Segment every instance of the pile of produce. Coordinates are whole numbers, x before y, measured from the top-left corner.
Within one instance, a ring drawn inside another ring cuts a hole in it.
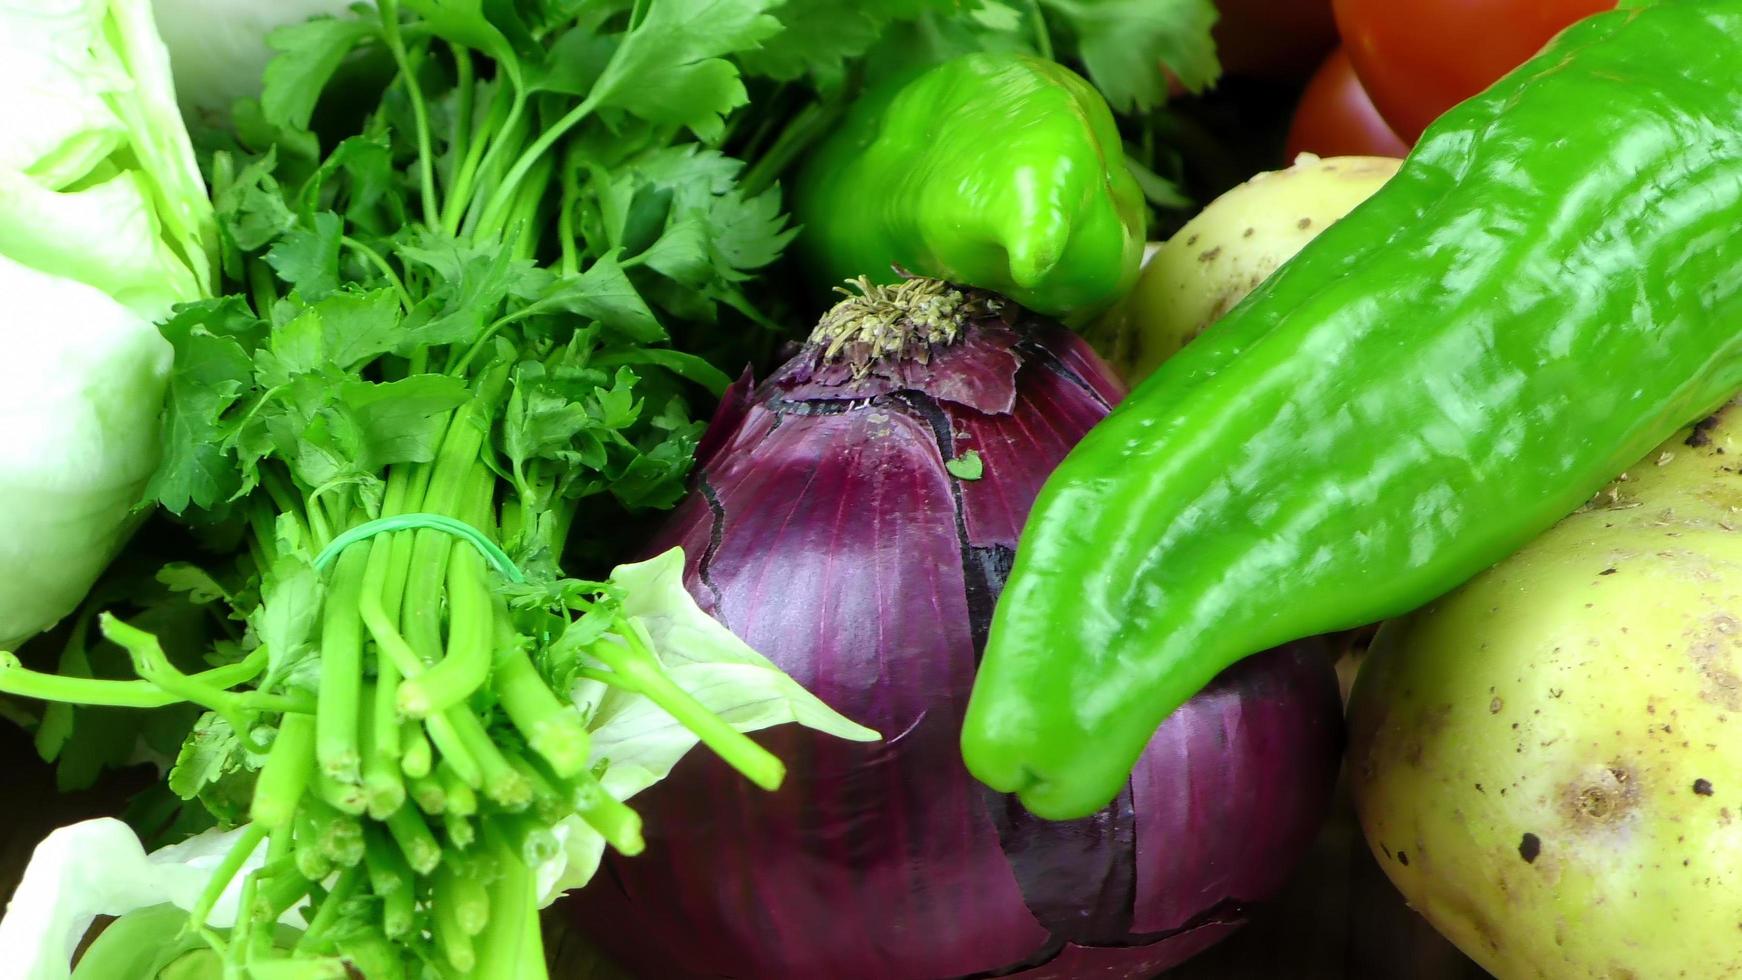
[[[901,979],[1155,977],[1230,936],[1280,893],[1320,829],[1341,770],[1375,859],[1427,921],[1496,976],[1742,976],[1733,936],[1735,756],[1722,733],[1742,704],[1732,401],[1742,389],[1742,104],[1739,0],[1450,4],[1172,0],[313,0],[269,6],[162,0],[0,0],[0,271],[13,347],[0,388],[0,714],[27,729],[62,791],[150,773],[111,816],[64,825],[36,845],[0,921],[0,975],[28,980],[415,980],[589,976]],[[1376,625],[1350,704],[1347,753],[1335,657]],[[552,956],[551,929],[587,943],[586,966]]]

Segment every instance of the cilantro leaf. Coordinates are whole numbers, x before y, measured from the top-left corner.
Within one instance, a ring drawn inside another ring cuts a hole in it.
[[[225,501],[239,488],[242,479],[226,446],[237,425],[226,414],[253,386],[253,365],[248,348],[261,325],[239,296],[184,305],[160,329],[176,350],[162,426],[162,459],[145,492],[146,499],[157,501],[172,513],[182,514],[191,506],[211,508]]]
[[[723,130],[723,116],[749,100],[737,68],[723,56],[751,49],[780,30],[781,22],[767,13],[779,0],[650,0],[640,22],[632,26],[588,96],[603,106],[619,108],[653,122],[685,126],[705,141],[717,138]]]
[[[483,246],[427,231],[413,243],[402,245],[396,251],[401,259],[435,272],[436,284],[412,310],[402,328],[395,352],[408,353],[429,346],[470,343],[479,336],[509,295],[522,295],[533,282],[543,279],[531,262],[514,258],[512,250],[504,245]]]
[[[274,176],[276,149],[248,161],[240,171],[235,170],[235,158],[223,151],[213,157],[213,200],[217,223],[223,272],[233,280],[243,276],[242,254],[260,249],[296,225],[296,217],[286,204],[284,195]]]
[[[317,310],[306,308],[271,333],[267,348],[255,351],[254,360],[258,379],[262,384],[275,388],[290,384],[299,375],[320,371],[327,361],[322,333],[322,320]]]
[[[301,555],[281,554],[266,574],[261,602],[252,612],[249,621],[260,642],[268,650],[268,680],[273,681],[283,678],[296,663],[312,653],[312,641],[319,621],[320,605],[324,590],[319,575]]]
[[[386,383],[348,381],[339,388],[339,400],[357,422],[364,444],[364,464],[374,470],[395,463],[432,461],[447,423],[447,414],[465,402],[472,394],[462,379],[444,375],[424,374]]]
[[[198,799],[205,809],[224,824],[235,825],[246,821],[254,783],[254,772],[260,762],[248,753],[228,721],[212,713],[201,716],[185,739],[169,773],[167,783],[169,789],[184,800]]]
[[[339,284],[339,256],[343,224],[339,216],[329,210],[314,214],[311,226],[300,226],[285,232],[266,254],[265,259],[281,279],[295,287],[305,300],[315,301],[336,290]]]
[[[516,87],[522,86],[522,57],[536,59],[542,50],[533,43],[511,0],[406,0],[405,6],[419,15],[427,28],[438,37],[479,50],[490,55],[513,80]]]
[[[1166,79],[1155,65],[1164,63],[1192,93],[1201,91],[1215,81],[1220,71],[1210,31],[1218,16],[1212,0],[1039,0],[1044,7],[1056,14],[1074,37],[1087,74],[1115,111],[1146,110],[1161,105],[1166,100]]]
[[[174,592],[185,594],[189,602],[198,605],[205,605],[221,601],[236,602],[235,597],[207,571],[187,562],[173,562],[161,567],[156,576],[157,581]]]
[[[555,279],[540,297],[537,303],[552,306],[595,320],[632,341],[643,344],[666,340],[666,332],[623,271],[614,253],[607,253],[580,275]]]
[[[964,6],[971,15],[978,11],[974,3],[960,4],[955,0],[786,0],[776,11],[784,29],[757,48],[742,52],[736,57],[747,73],[787,81],[809,74],[820,89],[834,86],[844,78],[848,61],[864,56],[885,34],[891,24],[914,19],[930,12],[947,13]]]
[[[267,44],[279,54],[268,63],[263,73],[260,100],[261,115],[268,124],[293,133],[306,133],[315,106],[326,85],[343,61],[359,45],[379,34],[379,25],[375,18],[351,17],[321,18],[278,28],[267,35]]]
[[[398,299],[390,288],[369,290],[344,290],[328,296],[309,309],[319,317],[327,356],[334,367],[349,371],[381,354],[393,350],[399,341],[400,311]]]
[[[701,386],[718,398],[731,385],[731,378],[705,359],[686,352],[664,348],[638,348],[624,351],[608,351],[593,358],[591,363],[597,367],[645,364],[659,367]]]
[[[304,184],[299,207],[307,215],[323,206],[333,206],[337,192],[324,194],[330,179],[343,176],[344,213],[348,221],[366,225],[376,232],[402,227],[405,219],[403,195],[398,194],[391,146],[386,138],[370,135],[350,136],[340,142]],[[377,207],[385,209],[382,222],[374,220]]]

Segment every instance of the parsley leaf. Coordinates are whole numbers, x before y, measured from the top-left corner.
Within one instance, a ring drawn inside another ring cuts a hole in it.
[[[339,215],[324,211],[314,215],[311,226],[297,227],[285,232],[265,255],[265,260],[278,274],[280,278],[298,290],[307,301],[317,300],[337,289],[339,284],[338,266],[342,225]]]
[[[1086,73],[1116,112],[1146,110],[1162,104],[1166,98],[1166,79],[1155,67],[1164,63],[1191,92],[1199,92],[1215,81],[1220,71],[1210,31],[1218,16],[1211,0],[1039,0],[1045,8],[1055,13],[1075,39]]]
[[[952,0],[884,0],[875,3],[864,0],[788,0],[775,11],[783,25],[782,31],[757,48],[743,52],[737,57],[747,73],[788,81],[810,74],[820,88],[838,85],[846,73],[847,62],[866,53],[878,42],[891,22],[909,20],[927,11],[946,11],[954,5]]]
[[[253,387],[253,363],[248,350],[261,325],[238,296],[185,305],[160,329],[176,350],[162,429],[163,457],[145,492],[146,498],[157,501],[172,513],[183,514],[191,506],[210,509],[228,500],[241,484],[241,477],[226,447],[237,426],[228,413]]]
[[[631,341],[644,344],[666,340],[666,332],[623,271],[613,251],[601,257],[579,276],[554,279],[539,297],[538,304],[552,306],[596,320]]]
[[[778,0],[652,0],[640,22],[632,26],[588,96],[601,105],[623,109],[650,121],[685,126],[703,140],[715,139],[723,131],[723,115],[747,102],[747,94],[736,67],[722,56],[753,48],[782,29],[780,21],[767,13]]]
[[[371,17],[320,18],[275,29],[267,37],[267,44],[280,55],[269,62],[263,74],[260,101],[261,115],[267,123],[291,132],[306,132],[316,103],[325,87],[343,61],[356,47],[379,34],[379,22]]]

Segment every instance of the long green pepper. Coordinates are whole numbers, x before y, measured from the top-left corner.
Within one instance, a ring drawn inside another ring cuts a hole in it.
[[[1665,437],[1742,388],[1742,234],[1742,1],[1667,0],[1595,16],[1568,29],[1540,54],[1430,127],[1395,179],[1311,244],[1222,320],[1143,383],[1069,455],[1040,493],[995,615],[961,738],[973,774],[1048,818],[1083,817],[1112,799],[1161,720],[1233,662],[1279,643],[1401,615],[1453,587],[1551,526]]]

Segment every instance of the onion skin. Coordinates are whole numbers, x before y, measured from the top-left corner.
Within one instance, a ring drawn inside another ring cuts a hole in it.
[[[786,725],[755,736],[789,765],[785,786],[764,794],[703,753],[691,753],[666,780],[635,799],[646,820],[647,852],[628,861],[608,855],[605,872],[570,900],[576,923],[616,959],[646,978],[720,977],[894,980],[1007,975],[1046,980],[1151,976],[1217,942],[1244,921],[1247,904],[1272,896],[1312,839],[1327,802],[1340,748],[1340,703],[1328,654],[1305,645],[1261,654],[1237,665],[1161,725],[1121,796],[1094,817],[1055,824],[973,780],[959,758],[960,726],[984,633],[1030,504],[1049,471],[1124,392],[1112,373],[1075,334],[1004,301],[969,292],[980,308],[954,343],[914,346],[901,358],[874,360],[848,345],[844,361],[826,359],[817,338],[752,394],[746,377],[727,395],[703,443],[697,485],[649,550],[685,547],[686,583],[704,608],[838,711],[883,733],[882,743],[846,743]],[[944,464],[972,449],[981,457],[980,479],[957,478]]]

